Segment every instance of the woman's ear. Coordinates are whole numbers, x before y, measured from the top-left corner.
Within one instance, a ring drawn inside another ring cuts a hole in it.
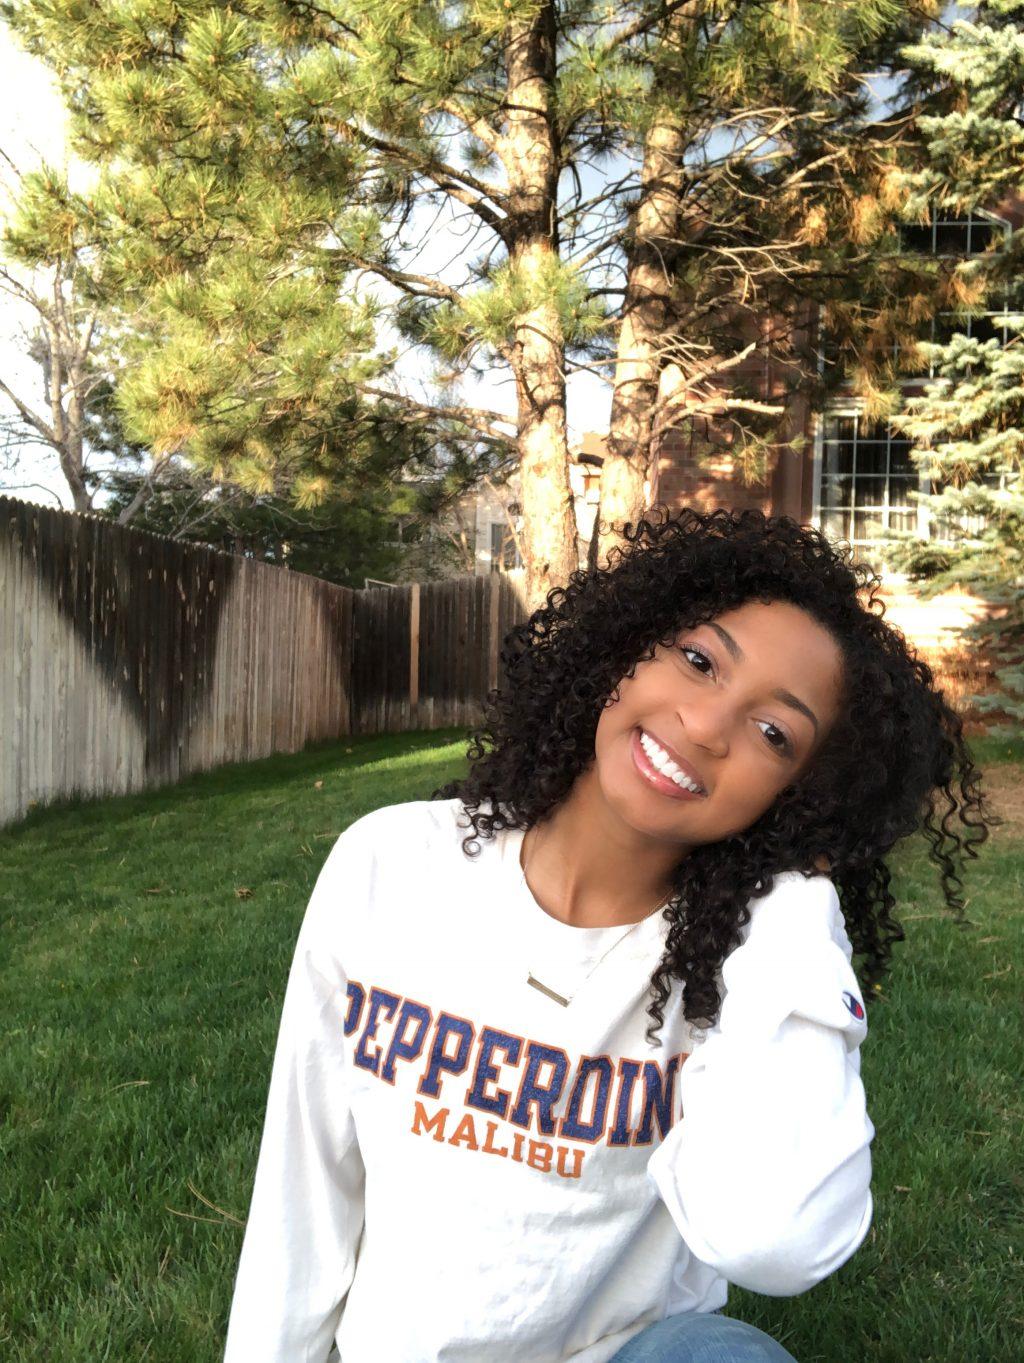
[[[821,854],[816,858],[815,863],[816,868],[822,873],[827,875],[831,873],[831,864],[828,858],[825,854]]]

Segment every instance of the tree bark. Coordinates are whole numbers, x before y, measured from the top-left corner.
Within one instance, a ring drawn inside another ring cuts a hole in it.
[[[525,596],[529,611],[540,607],[552,586],[564,585],[578,564],[577,526],[569,474],[563,328],[557,303],[540,287],[530,291],[536,301],[515,319],[510,357],[516,386],[522,511],[524,523]],[[509,26],[506,53],[507,78],[506,125],[501,154],[509,182],[506,239],[513,268],[524,283],[544,278],[558,262],[557,191],[560,159],[553,103],[556,72],[556,34],[554,5],[546,2],[530,20]]]
[[[643,485],[652,475],[654,420],[661,372],[668,360],[665,347],[673,327],[672,288],[673,265],[682,229],[682,182],[687,133],[676,112],[677,102],[661,81],[656,81],[651,96],[657,106],[645,139],[640,198],[635,210],[629,246],[625,297],[618,341],[607,452],[601,471],[599,521],[595,523],[596,548],[590,558],[604,567],[611,548],[621,540],[622,525],[637,520],[649,507],[649,496]],[[684,5],[674,12],[666,24],[665,42],[673,42],[692,21],[693,5]]]

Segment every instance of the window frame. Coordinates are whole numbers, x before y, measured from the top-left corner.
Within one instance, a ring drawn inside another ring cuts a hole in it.
[[[812,479],[813,494],[812,525],[833,537],[841,538],[856,548],[879,553],[883,546],[878,538],[854,537],[858,509],[856,496],[857,450],[863,418],[863,402],[849,395],[837,394],[822,412],[814,414],[814,437]],[[927,226],[931,229],[931,254],[938,258],[961,259],[980,253],[971,250],[974,222],[980,221],[993,228],[993,237],[1000,230],[1004,242],[1013,230],[1010,220],[989,210],[977,208],[958,218],[940,216],[933,206]],[[854,448],[850,479],[850,491],[844,504],[822,500],[827,464],[828,424],[843,417],[854,418]],[[891,481],[891,443],[893,439],[904,439],[887,420],[884,424],[886,450],[885,497],[878,511],[883,531],[891,525],[890,516],[893,511],[917,511],[916,535],[924,541],[939,545],[951,543],[949,539],[938,535],[927,507],[921,502],[905,507],[894,507],[890,501]],[[968,251],[964,252],[939,252],[935,249],[941,227],[966,227]],[[940,313],[939,317],[956,317],[969,325],[966,334],[970,335],[970,323],[1019,311],[1011,308],[1007,297],[1001,310],[989,310],[976,314]],[[898,383],[904,388],[935,378],[935,364],[929,361],[928,370],[899,376]],[[825,525],[825,512],[841,511],[848,534],[835,531]],[[916,490],[926,494],[932,491],[932,480],[924,469],[919,468]],[[983,517],[964,518],[965,533],[975,533],[983,524]],[[818,346],[818,371],[824,373],[827,347],[822,338]],[[937,318],[932,320],[929,334],[934,338]],[[999,475],[999,487],[1004,486],[1005,478]]]

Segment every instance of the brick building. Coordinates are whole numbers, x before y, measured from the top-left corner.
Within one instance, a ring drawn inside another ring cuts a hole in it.
[[[721,431],[713,433],[704,418],[665,431],[652,470],[652,501],[674,507],[752,506],[814,524],[838,538],[849,540],[861,556],[884,568],[884,560],[871,544],[881,529],[915,530],[923,539],[936,537],[925,508],[914,504],[907,495],[913,488],[925,492],[941,490],[910,459],[911,442],[893,429],[890,422],[868,422],[852,393],[840,390],[822,413],[812,411],[804,398],[790,403],[780,425],[779,445],[801,433],[806,437],[803,452],[778,449],[766,482],[744,486]],[[906,247],[952,258],[982,253],[993,241],[1024,224],[1024,196],[1016,196],[991,211],[977,211],[960,218],[933,217],[929,224],[904,228]],[[1005,336],[1006,307],[970,319],[943,312],[930,326],[926,339],[947,340],[954,330],[981,337]],[[784,391],[782,367],[764,348],[741,371],[765,400],[779,399]],[[928,374],[902,379],[905,391],[919,391]],[[832,362],[827,350],[819,347],[819,365]]]

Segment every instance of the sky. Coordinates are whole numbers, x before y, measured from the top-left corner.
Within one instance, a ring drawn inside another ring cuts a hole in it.
[[[64,109],[45,65],[21,50],[4,26],[0,25],[0,150],[24,172],[44,159],[62,163],[64,155]],[[43,396],[38,367],[25,357],[23,329],[34,315],[29,307],[15,302],[7,292],[0,292],[0,371],[5,383],[27,402],[39,403]],[[15,470],[6,466],[6,456],[0,449],[0,490],[40,504],[71,506],[71,499],[54,454],[34,445],[19,452],[19,467]],[[6,190],[14,176],[5,161],[0,167],[0,182]],[[13,410],[7,399],[0,394],[0,412],[5,416]],[[9,201],[5,192],[0,212],[6,211]]]

